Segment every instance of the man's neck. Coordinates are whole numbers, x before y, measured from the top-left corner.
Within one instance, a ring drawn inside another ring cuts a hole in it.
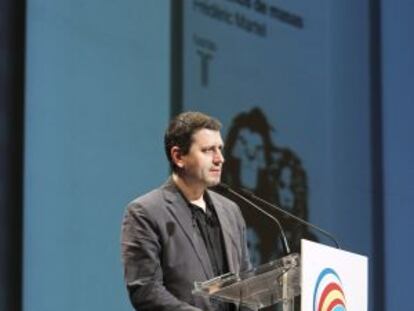
[[[183,194],[189,202],[201,207],[201,208],[205,209],[204,193],[205,193],[206,188],[204,187],[195,185],[195,184],[188,181],[184,178],[173,172],[172,177],[173,181]]]

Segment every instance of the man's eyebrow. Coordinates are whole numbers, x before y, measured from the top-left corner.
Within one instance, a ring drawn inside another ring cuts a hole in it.
[[[223,149],[224,148],[224,144],[223,143],[219,144],[213,144],[200,147],[203,149],[213,149],[217,147],[220,149]]]

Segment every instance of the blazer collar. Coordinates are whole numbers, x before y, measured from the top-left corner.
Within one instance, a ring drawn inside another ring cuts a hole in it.
[[[230,272],[236,272],[235,270],[234,263],[232,259],[232,255],[234,255],[233,238],[232,231],[229,229],[234,228],[229,221],[228,212],[224,209],[227,208],[223,205],[222,201],[218,200],[216,195],[212,191],[208,191],[215,210],[217,214],[221,228],[223,236],[224,242],[227,261],[228,267]]]
[[[183,195],[170,177],[162,187],[165,199],[169,204],[167,205],[170,212],[182,228],[192,245],[202,265],[207,278],[213,277],[212,266],[205,246],[201,238],[198,237],[195,233],[191,211]],[[235,255],[233,251],[235,242],[233,239],[231,228],[233,228],[229,221],[228,214],[221,200],[218,199],[217,194],[209,190],[207,191],[218,217],[223,236],[227,262],[228,266],[230,272],[236,272],[236,268],[232,256]]]
[[[205,273],[207,279],[214,277],[212,267],[206,248],[202,239],[194,228],[191,211],[188,205],[180,191],[171,178],[169,178],[162,188],[167,205],[169,211],[183,230],[192,245]]]

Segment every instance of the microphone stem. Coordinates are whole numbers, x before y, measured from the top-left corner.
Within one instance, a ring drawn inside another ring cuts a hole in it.
[[[337,249],[341,249],[341,248],[338,242],[333,236],[333,235],[321,228],[296,216],[295,215],[290,213],[278,206],[274,204],[272,204],[261,198],[250,192],[246,190],[243,191],[250,196],[248,197],[250,197],[270,207],[275,209],[283,214],[287,215],[289,217],[294,219],[299,222],[316,230],[320,232],[331,239],[335,244]]]
[[[260,211],[275,222],[279,228],[279,230],[281,234],[280,239],[281,237],[282,246],[285,253],[285,255],[289,255],[291,252],[285,233],[282,226],[277,218],[272,215],[242,195],[232,189],[228,187],[225,189],[231,193],[248,204],[254,207]]]

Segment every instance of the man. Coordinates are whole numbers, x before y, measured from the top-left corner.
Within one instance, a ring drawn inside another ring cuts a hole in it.
[[[245,224],[237,204],[206,188],[219,184],[224,160],[222,153],[223,143],[220,133],[221,124],[217,120],[199,112],[189,112],[181,114],[171,121],[165,135],[165,150],[172,169],[172,177],[161,187],[136,199],[128,205],[123,222],[122,235],[122,254],[125,272],[125,279],[130,298],[134,308],[141,311],[150,310],[230,310],[228,305],[212,302],[202,297],[191,295],[195,281],[204,281],[227,272],[235,273],[249,269],[250,265],[245,237]]]

